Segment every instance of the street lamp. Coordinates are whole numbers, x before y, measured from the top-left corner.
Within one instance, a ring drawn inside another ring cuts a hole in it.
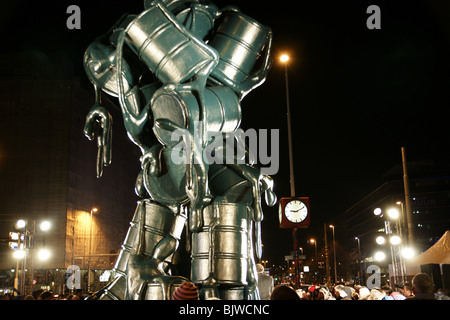
[[[21,229],[23,229],[26,225],[26,221],[22,219],[21,219],[17,221],[16,224],[16,228]]]
[[[378,236],[376,239],[376,243],[379,245],[384,245],[386,243],[386,239],[382,236]]]
[[[403,282],[406,272],[405,266],[402,260],[402,253],[401,255],[402,248],[398,248],[402,241],[401,238],[401,227],[399,223],[400,211],[396,208],[389,208],[387,211],[387,218],[384,222],[385,226],[385,233],[389,239],[390,248],[391,254],[392,267],[393,275],[393,284],[397,283],[397,277],[400,277]],[[399,235],[393,235],[391,224],[390,220],[395,221],[395,226]],[[384,245],[386,241],[385,237],[377,237],[376,242],[380,245]],[[383,217],[381,208],[374,209],[374,214],[378,216]],[[381,259],[380,254],[374,258],[378,261],[384,260],[385,256]]]
[[[386,254],[384,252],[380,251],[379,251],[375,253],[374,259],[377,261],[382,261],[386,258]]]
[[[292,138],[291,117],[290,106],[289,91],[288,74],[288,70],[287,65],[290,58],[286,53],[280,56],[280,61],[283,65],[284,63],[285,71],[286,94],[287,114],[288,139],[289,151],[290,173],[290,181],[291,197],[295,197],[295,187],[294,174],[293,153]]]
[[[42,221],[40,224],[40,230],[43,231],[48,231],[50,229],[51,225],[52,224],[48,221]]]
[[[399,215],[399,211],[395,208],[392,208],[387,211],[389,218],[394,220],[398,219]]]
[[[45,261],[49,259],[51,255],[49,250],[44,248],[45,249],[41,249],[38,253],[38,257],[41,261]]]
[[[335,229],[334,225],[331,225],[328,227],[332,228],[333,232],[333,238],[334,254],[334,261],[335,277],[335,283],[337,283],[337,272],[336,255],[336,251],[335,234]]]
[[[97,213],[98,209],[94,207],[94,208],[91,209],[90,214],[90,226],[89,245],[89,250],[88,269],[88,292],[90,292],[91,278],[91,256],[91,252],[92,234],[92,229],[93,217],[93,213]]]
[[[410,259],[414,257],[415,253],[413,249],[411,248],[406,247],[402,249],[401,253],[403,257],[403,258],[408,259]]]
[[[317,259],[317,243],[315,239],[310,239],[309,242],[314,244],[315,248],[315,255]]]
[[[359,237],[355,237],[355,240],[357,240],[358,246],[358,251],[359,265],[360,281],[361,284],[364,283],[363,274],[361,258],[361,254],[360,239]]]

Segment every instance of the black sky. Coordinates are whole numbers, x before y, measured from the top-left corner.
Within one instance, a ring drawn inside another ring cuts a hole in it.
[[[293,128],[296,196],[310,196],[312,208],[312,227],[299,232],[300,243],[311,236],[321,239],[324,222],[337,224],[342,218],[344,210],[381,184],[383,174],[393,166],[401,163],[401,147],[406,146],[408,160],[449,158],[450,143],[446,110],[449,105],[450,44],[449,5],[444,1],[376,1],[347,0],[335,1],[280,1],[271,3],[253,0],[237,1],[213,1],[220,7],[231,4],[239,7],[243,12],[274,30],[273,54],[275,62],[266,82],[242,100],[243,114],[242,128],[280,129],[280,171],[274,176],[278,198],[289,195],[289,170],[286,123],[286,105],[284,71],[275,59],[286,49],[293,59],[289,67],[289,83]],[[124,12],[137,13],[143,10],[143,0],[63,1],[17,1],[2,4],[0,13],[1,49],[5,51],[40,49],[46,52],[62,51],[75,62],[75,75],[90,88],[82,68],[82,59],[85,48],[98,36],[106,32]],[[288,254],[292,243],[291,232],[278,229],[278,208],[265,208],[265,218],[263,225],[264,258],[279,262]],[[71,3],[81,7],[81,30],[67,30],[66,25],[66,9]],[[381,10],[381,30],[369,30],[366,26],[367,6],[377,4]]]

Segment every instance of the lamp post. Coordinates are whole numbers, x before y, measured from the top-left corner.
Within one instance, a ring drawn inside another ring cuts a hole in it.
[[[280,58],[281,63],[283,63],[285,68],[285,73],[286,93],[287,115],[288,140],[289,152],[290,174],[290,183],[291,197],[295,197],[295,185],[294,174],[293,155],[292,136],[291,117],[290,106],[289,91],[288,74],[288,70],[287,65],[290,58],[287,54],[283,54]]]
[[[289,156],[290,176],[290,189],[291,197],[295,197],[295,185],[294,174],[293,153],[292,138],[291,115],[290,108],[289,89],[288,74],[288,70],[287,65],[290,58],[287,54],[283,54],[280,58],[280,63],[284,64],[285,72],[286,101],[287,109],[287,117],[288,139]],[[298,229],[294,228],[292,233],[294,246],[294,251],[296,252],[296,256],[298,256],[297,250],[297,246],[296,235]],[[296,262],[298,265],[298,258],[296,258]],[[297,277],[297,271],[296,274]]]
[[[99,210],[96,208],[92,208],[90,212],[90,224],[89,243],[89,250],[88,269],[88,292],[90,292],[91,278],[91,252],[92,234],[92,229],[93,215],[94,211],[95,213]]]
[[[336,255],[336,251],[335,234],[335,229],[334,225],[330,225],[330,229],[331,227],[333,231],[333,239],[334,255],[334,263],[335,279],[335,283],[337,283],[337,270]]]
[[[317,243],[315,239],[310,239],[310,243],[314,243],[315,249],[315,255],[317,259]]]
[[[401,227],[398,222],[400,215],[399,211],[395,208],[391,208],[387,210],[387,216],[384,222],[385,226],[385,233],[389,239],[389,244],[391,253],[391,257],[393,276],[393,282],[391,285],[393,288],[397,282],[398,283],[399,276],[403,282],[406,273],[400,253],[401,249],[400,244],[402,242],[401,235]],[[401,236],[393,235],[392,228],[390,220],[396,221],[395,225],[397,232]],[[386,241],[383,237],[379,236],[376,240],[379,245],[384,245]],[[374,214],[378,216],[383,217],[381,208],[374,209]]]
[[[361,254],[360,239],[359,237],[355,237],[355,240],[357,240],[358,246],[358,250],[359,268],[359,273],[360,283],[362,284],[364,283],[363,274],[361,259]]]

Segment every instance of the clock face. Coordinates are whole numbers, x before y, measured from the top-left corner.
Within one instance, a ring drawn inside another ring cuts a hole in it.
[[[289,202],[288,202],[285,207],[285,215],[287,219],[288,220],[293,223],[299,223],[305,220],[308,214],[308,209],[306,205],[306,204],[299,200],[293,200]]]

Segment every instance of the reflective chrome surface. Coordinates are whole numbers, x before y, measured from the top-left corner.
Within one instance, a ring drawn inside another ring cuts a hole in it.
[[[102,177],[103,168],[111,163],[112,129],[112,116],[101,104],[101,94],[117,97],[128,138],[141,149],[141,170],[136,180],[135,190],[140,199],[115,265],[118,277],[92,296],[104,300],[169,300],[176,288],[186,281],[193,281],[200,288],[200,299],[216,297],[227,300],[259,299],[255,262],[262,255],[261,232],[262,213],[261,198],[263,193],[269,206],[276,203],[272,179],[264,175],[250,163],[234,164],[211,163],[203,154],[212,143],[238,131],[242,118],[240,101],[251,91],[263,83],[271,66],[270,54],[272,39],[272,30],[232,7],[221,10],[211,1],[187,0],[145,0],[143,11],[137,15],[125,15],[105,34],[97,38],[86,50],[84,60],[85,72],[95,88],[95,103],[86,118],[84,133],[91,140],[96,140],[98,149],[97,164],[97,176]],[[185,232],[191,256],[191,273],[185,277],[173,273],[174,255]],[[189,161],[176,164],[171,155],[180,141],[188,148],[180,154]],[[175,130],[184,130],[188,133],[174,142],[170,137]],[[241,140],[236,146],[245,151],[245,144]],[[216,138],[210,138],[208,134],[215,134]]]

